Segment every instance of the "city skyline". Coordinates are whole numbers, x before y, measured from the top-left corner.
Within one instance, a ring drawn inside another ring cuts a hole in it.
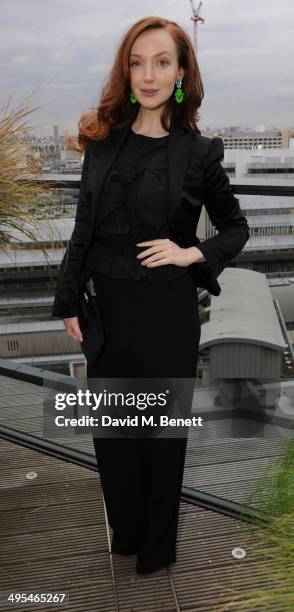
[[[84,0],[83,5],[75,0],[41,4],[35,1],[4,0],[2,4],[2,30],[1,34],[2,70],[1,107],[12,94],[14,108],[29,98],[31,106],[41,107],[27,119],[37,135],[51,136],[54,125],[58,125],[61,135],[66,129],[75,132],[81,113],[98,104],[101,91],[109,73],[116,49],[124,33],[136,20],[149,15],[166,17],[179,23],[192,39],[193,33],[189,0],[180,3],[169,0],[164,0],[159,4],[153,0],[142,0],[139,4],[129,0],[122,5],[110,0],[105,11],[104,3],[93,0]],[[206,23],[198,25],[198,60],[204,84],[205,95],[200,110],[199,128],[203,130],[207,127],[239,125],[253,129],[263,123],[267,129],[292,127],[294,123],[292,107],[294,88],[291,79],[293,61],[290,52],[294,8],[290,0],[284,0],[278,4],[272,0],[257,3],[234,0],[204,0],[201,13]]]

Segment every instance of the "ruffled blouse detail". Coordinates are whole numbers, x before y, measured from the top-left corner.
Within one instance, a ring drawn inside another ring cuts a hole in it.
[[[132,182],[136,177],[138,173],[139,165],[140,164],[131,164],[130,162],[122,161],[117,161],[119,162],[115,162],[114,173],[115,174],[116,173],[117,174],[119,179],[122,184],[128,184]]]

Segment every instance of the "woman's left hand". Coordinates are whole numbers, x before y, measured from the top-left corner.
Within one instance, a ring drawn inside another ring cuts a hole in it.
[[[137,256],[138,259],[145,259],[140,263],[149,268],[151,268],[163,265],[172,264],[182,267],[186,267],[196,262],[205,260],[204,256],[198,248],[193,246],[186,248],[181,247],[171,240],[167,238],[168,239],[157,239],[139,243],[135,246],[148,246],[151,247],[141,252]]]

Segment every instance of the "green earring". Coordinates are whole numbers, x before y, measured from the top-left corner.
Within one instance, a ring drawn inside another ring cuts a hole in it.
[[[135,95],[131,90],[130,95],[130,100],[132,104],[135,104],[137,100]]]
[[[182,103],[182,102],[184,98],[184,91],[181,89],[182,81],[180,78],[177,78],[176,81],[177,89],[175,92],[174,96],[177,103]]]

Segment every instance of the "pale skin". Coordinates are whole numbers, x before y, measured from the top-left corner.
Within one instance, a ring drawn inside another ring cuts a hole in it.
[[[163,29],[145,31],[135,40],[130,53],[130,86],[140,105],[139,111],[135,121],[132,126],[133,131],[149,136],[158,137],[166,135],[161,126],[160,116],[166,100],[173,95],[176,77],[184,78],[184,70],[178,65],[177,47],[170,33]],[[136,243],[139,247],[148,247],[138,254],[137,258],[141,265],[150,268],[171,264],[183,267],[206,260],[201,251],[195,246],[183,248],[170,239],[157,239]],[[77,341],[82,342],[82,335],[77,317],[64,318],[64,323],[67,334]],[[151,97],[145,96],[141,89],[156,89],[157,93]]]

